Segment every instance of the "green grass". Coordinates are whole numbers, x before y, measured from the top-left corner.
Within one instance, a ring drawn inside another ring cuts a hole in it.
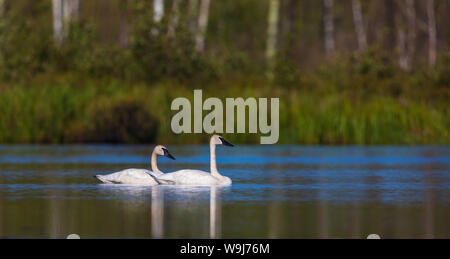
[[[355,94],[355,90],[334,90],[330,88],[312,88],[302,87],[291,89],[260,83],[250,80],[237,80],[194,87],[171,82],[163,82],[152,85],[135,83],[129,84],[118,81],[86,80],[76,80],[64,78],[60,80],[36,80],[28,85],[3,86],[0,90],[0,143],[162,143],[166,144],[179,143],[203,143],[208,139],[208,134],[173,134],[170,127],[171,118],[177,112],[169,110],[171,102],[174,98],[182,96],[192,100],[194,88],[203,88],[203,98],[214,96],[223,100],[227,97],[280,97],[280,144],[436,144],[449,144],[449,128],[448,104],[443,101],[429,101],[425,98],[414,98],[415,94],[395,96],[389,94],[371,93]],[[234,134],[228,137],[237,143],[259,143],[260,134]]]

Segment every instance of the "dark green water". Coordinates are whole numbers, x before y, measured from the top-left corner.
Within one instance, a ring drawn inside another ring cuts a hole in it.
[[[0,237],[15,237],[64,238],[73,232],[84,238],[117,237],[158,238],[363,238],[374,232],[384,238],[450,238],[450,147],[314,147],[290,146],[239,146],[232,148],[219,147],[217,156],[219,171],[233,180],[231,187],[188,187],[158,186],[154,187],[102,185],[92,176],[96,174],[104,174],[127,168],[148,168],[152,146],[40,146],[2,145],[0,149]],[[209,151],[207,146],[169,146],[169,150],[178,160],[172,161],[163,157],[158,160],[160,169],[166,172],[187,168],[209,170]]]

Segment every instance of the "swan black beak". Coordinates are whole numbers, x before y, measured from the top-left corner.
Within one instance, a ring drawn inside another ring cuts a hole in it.
[[[173,160],[176,160],[175,157],[172,156],[167,149],[163,148],[164,153],[164,157],[165,156]]]
[[[221,137],[218,138],[221,140],[221,141],[223,145],[233,147],[234,145],[228,142],[224,139]]]

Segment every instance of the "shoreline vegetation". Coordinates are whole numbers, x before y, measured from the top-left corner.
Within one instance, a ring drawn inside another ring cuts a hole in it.
[[[174,82],[161,82],[151,85],[144,83],[130,83],[113,80],[71,79],[64,78],[41,82],[38,79],[26,85],[0,88],[0,143],[132,143],[200,144],[207,140],[208,134],[173,134],[170,125],[172,116],[178,112],[170,109],[171,101],[178,97],[186,97],[193,103],[193,90],[200,88],[197,84],[189,86]],[[334,145],[433,144],[449,144],[450,117],[448,111],[448,88],[436,89],[431,92],[425,87],[402,85],[390,95],[378,89],[385,81],[369,81],[377,88],[371,93],[356,87],[322,89],[326,79],[322,78],[310,79],[315,87],[308,87],[289,89],[278,87],[251,79],[237,79],[225,82],[212,82],[208,85],[202,85],[204,98],[215,97],[223,100],[228,97],[269,97],[280,97],[280,136],[278,144]],[[234,142],[253,144],[259,143],[260,134],[235,134],[231,135]],[[368,80],[357,78],[351,81]]]
[[[399,50],[395,40],[398,29],[379,22],[397,14],[384,11],[382,1],[362,1],[365,18],[371,26],[367,33],[367,43],[358,46],[352,21],[352,9],[337,1],[333,7],[336,32],[326,30],[326,42],[334,41],[324,53],[321,1],[283,1],[281,6],[271,4],[279,1],[211,1],[208,23],[199,49],[198,34],[193,33],[189,17],[180,16],[176,28],[172,27],[170,7],[157,23],[152,17],[152,1],[81,1],[76,20],[64,23],[65,32],[55,42],[52,24],[52,1],[10,1],[0,20],[0,143],[128,143],[201,144],[209,139],[208,134],[173,134],[170,125],[172,116],[178,112],[170,109],[171,101],[178,97],[185,97],[192,101],[194,89],[203,89],[203,98],[214,97],[220,98],[278,97],[280,101],[279,144],[330,145],[393,145],[450,144],[450,53],[448,47],[450,32],[446,29],[448,4],[438,1],[436,9],[439,51],[432,66],[428,65],[427,34],[417,30],[415,51],[405,60]],[[260,134],[235,134],[227,137],[237,144],[259,144]],[[266,52],[267,17],[270,17],[270,40]],[[286,3],[292,3],[298,12],[290,16]],[[105,10],[105,16],[94,14],[93,10]],[[187,13],[187,1],[178,8],[186,8],[181,14]],[[417,18],[426,19],[426,15],[418,11]],[[272,14],[274,8],[279,8],[279,16]],[[123,26],[127,25],[125,31],[116,31]],[[279,33],[276,24],[283,28]],[[118,15],[118,9],[126,11]]]

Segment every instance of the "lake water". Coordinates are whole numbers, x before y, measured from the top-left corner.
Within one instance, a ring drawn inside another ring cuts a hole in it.
[[[0,237],[63,238],[74,232],[84,238],[279,238],[366,238],[368,234],[376,233],[383,238],[450,238],[450,147],[427,146],[423,147],[314,147],[292,146],[253,146],[217,147],[218,171],[234,180],[231,187],[126,186],[101,184],[93,176],[97,174],[105,174],[127,168],[149,168],[151,146],[68,145],[60,146],[0,145]],[[205,146],[168,146],[169,151],[178,159],[173,161],[163,157],[158,158],[159,169],[166,172],[187,168],[209,170],[209,148]]]

